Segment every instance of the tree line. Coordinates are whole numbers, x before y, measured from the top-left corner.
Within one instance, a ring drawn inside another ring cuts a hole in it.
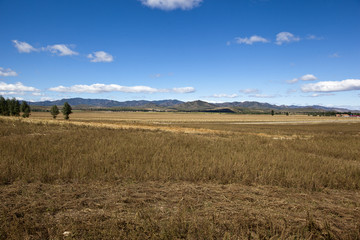
[[[0,116],[18,116],[22,113],[21,117],[27,118],[29,117],[31,113],[31,109],[29,104],[25,101],[21,101],[20,105],[20,101],[15,98],[10,99],[8,98],[6,99],[2,96],[0,96]],[[72,112],[72,108],[68,102],[65,102],[63,107],[61,111],[64,115],[64,119],[68,120],[69,116]],[[60,112],[60,111],[56,105],[52,105],[50,112],[54,120],[57,116]]]
[[[4,97],[0,96],[0,115],[5,116],[20,116],[21,112],[22,113],[22,117],[27,118],[29,117],[31,112],[31,108],[30,107],[26,101],[22,101],[21,105],[20,103],[16,98],[8,99],[10,98],[6,99]]]

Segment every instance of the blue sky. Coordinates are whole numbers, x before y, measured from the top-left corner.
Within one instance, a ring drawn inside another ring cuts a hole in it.
[[[74,97],[115,99],[119,101],[173,99],[188,101],[200,99],[211,102],[256,101],[280,104],[342,106],[360,110],[360,0],[162,0],[51,0],[0,0],[0,95],[33,101]]]

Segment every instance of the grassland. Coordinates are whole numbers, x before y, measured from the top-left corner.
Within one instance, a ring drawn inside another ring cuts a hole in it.
[[[52,120],[49,113],[34,113],[29,120],[13,118],[0,118],[0,239],[264,239],[360,239],[360,121],[355,119],[296,116],[253,116],[225,114],[135,113],[77,112],[70,116],[70,121]]]

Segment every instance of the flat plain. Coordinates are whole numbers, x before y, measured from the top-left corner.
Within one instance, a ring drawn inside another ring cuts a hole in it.
[[[60,118],[52,121],[50,113],[32,113],[30,119],[0,117],[0,239],[360,239],[360,118],[317,117],[298,115],[254,115],[191,113],[98,112],[73,112],[68,122]]]

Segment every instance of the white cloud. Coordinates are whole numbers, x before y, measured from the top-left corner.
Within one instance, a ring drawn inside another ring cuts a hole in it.
[[[251,88],[247,89],[240,90],[240,92],[247,94],[254,93],[259,93],[259,90],[257,89],[249,89]]]
[[[101,84],[97,84],[87,85],[76,85],[69,87],[60,86],[48,89],[51,91],[66,93],[95,93],[114,92],[137,93],[165,93],[169,92],[180,93],[190,93],[196,90],[192,87],[175,88],[169,89],[159,89],[146,86],[136,86],[130,87],[126,86],[122,86],[115,84]]]
[[[360,90],[360,79],[345,79],[347,80],[337,81],[326,81],[310,84],[306,84],[301,87],[302,92],[332,92],[345,91]]]
[[[239,96],[236,94],[215,94],[209,97],[214,98],[235,98]]]
[[[93,54],[88,54],[87,58],[92,59],[89,61],[94,62],[112,62],[113,60],[113,56],[108,53],[107,53],[103,51],[95,51],[97,52],[93,52]]]
[[[251,45],[254,43],[258,42],[265,43],[269,42],[270,41],[260,36],[254,35],[249,38],[245,37],[246,38],[239,38],[241,37],[235,38],[236,42],[236,43],[240,44],[244,44]]]
[[[0,68],[0,76],[6,77],[13,76],[17,76],[18,74],[14,71],[8,68],[9,69],[5,69],[1,67]]]
[[[249,95],[249,97],[254,98],[274,98],[277,96],[275,95],[258,94],[252,94],[254,95]]]
[[[300,80],[305,81],[313,81],[317,80],[317,77],[313,76],[315,75],[309,74],[305,74],[307,75],[302,75],[304,76],[300,77]]]
[[[78,55],[78,53],[74,51],[71,50],[67,45],[63,44],[54,44],[56,45],[52,45],[45,47],[47,48],[42,48],[43,51],[49,51],[54,54],[56,54],[60,56],[65,56]]]
[[[300,41],[300,38],[299,37],[295,37],[292,33],[288,32],[281,32],[276,35],[276,44],[278,45],[282,45],[283,43],[287,43]]]
[[[315,94],[311,94],[310,97],[317,97],[328,96],[332,96],[336,94],[331,93],[320,94],[318,93],[313,93]]]
[[[20,82],[18,82],[14,84],[8,84],[4,82],[0,82],[0,87],[1,95],[17,94],[21,94],[25,92],[36,92],[40,91],[40,90],[33,87],[29,87],[24,85]]]
[[[294,83],[298,82],[299,80],[304,81],[313,81],[317,80],[317,77],[312,74],[308,74],[301,76],[302,77],[291,79],[293,80],[288,80],[287,82],[291,84]]]
[[[190,93],[195,92],[195,88],[191,87],[184,87],[182,88],[173,88],[169,91],[171,92],[180,93]]]
[[[38,51],[38,50],[34,48],[34,47],[29,44],[25,42],[23,42],[16,40],[12,40],[13,43],[20,53],[29,53],[34,51]]]
[[[141,1],[143,5],[153,8],[157,8],[163,10],[173,10],[178,9],[187,10],[191,9],[200,5],[200,3],[204,0],[139,0]]]

